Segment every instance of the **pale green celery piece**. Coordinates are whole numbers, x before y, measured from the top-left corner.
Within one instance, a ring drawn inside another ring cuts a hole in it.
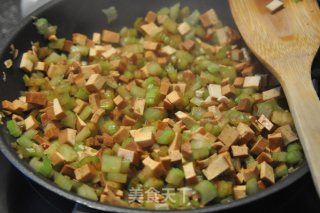
[[[297,143],[292,143],[288,145],[287,148],[287,152],[298,151],[302,151],[302,149],[301,144]]]
[[[111,120],[107,120],[104,124],[103,127],[108,134],[111,135],[115,134],[118,131],[119,127],[115,122]]]
[[[54,41],[51,41],[48,45],[49,48],[53,49],[57,49],[62,50],[62,49],[64,45],[64,43],[66,39],[65,38],[61,38]]]
[[[286,162],[287,160],[287,152],[272,152],[272,158],[274,162]]]
[[[131,96],[130,92],[125,88],[127,87],[123,85],[121,86],[120,86],[116,89],[119,95],[126,100],[130,100],[132,96]]]
[[[170,11],[171,10],[167,7],[164,7],[160,9],[157,13],[159,15],[168,15]]]
[[[149,167],[145,166],[138,174],[137,178],[138,178],[140,182],[145,183],[149,178],[154,176],[154,173],[153,172]]]
[[[184,172],[181,170],[177,168],[171,168],[167,175],[165,181],[166,179],[166,182],[176,187],[180,186],[182,183],[184,179]]]
[[[77,143],[81,143],[85,142],[85,140],[91,136],[91,130],[86,126],[83,128],[82,128],[80,132],[78,132],[77,136],[76,134],[75,142]]]
[[[133,97],[138,98],[144,98],[146,93],[146,90],[145,89],[135,85],[134,84],[131,88],[130,93],[131,93]]]
[[[86,57],[84,56],[88,56],[89,52],[89,48],[85,46],[75,45],[74,44],[71,48],[70,52],[72,53],[75,52],[79,52],[81,56]]]
[[[180,9],[180,3],[178,3],[176,4],[171,7],[170,6],[169,12],[169,16],[172,20],[176,20],[178,18]]]
[[[184,7],[180,10],[179,17],[182,19],[190,15],[190,8],[187,6]]]
[[[25,136],[21,136],[21,137],[17,139],[17,143],[21,146],[25,148],[32,148],[32,147],[34,143],[31,139]]]
[[[303,155],[301,151],[290,151],[292,152],[288,152],[286,158],[286,162],[290,165],[294,165],[298,163],[303,159]]]
[[[66,117],[61,120],[61,124],[65,127],[68,127],[73,129],[75,128],[76,120],[76,116],[74,112],[73,114],[73,112],[69,110],[65,112],[66,116]]]
[[[143,185],[143,186],[145,190],[150,190],[148,189],[154,188],[160,190],[163,188],[164,184],[164,182],[160,179],[153,177],[151,177],[147,179]]]
[[[176,209],[184,209],[189,208],[189,204],[190,202],[189,197],[187,197],[186,193],[181,192],[171,193],[171,199],[168,200],[168,203],[171,208]]]
[[[177,83],[177,74],[178,76],[177,72],[178,73],[174,66],[170,63],[170,64],[167,65],[165,69],[167,72],[171,82],[175,83],[176,81]]]
[[[68,144],[64,144],[60,146],[57,149],[57,150],[64,158],[66,162],[71,162],[75,161],[78,157],[78,155],[74,149],[69,145]]]
[[[225,117],[228,119],[229,123],[235,126],[236,126],[240,123],[249,124],[250,122],[249,115],[245,113],[234,110],[230,110],[225,113]]]
[[[182,50],[178,50],[175,54],[176,58],[176,62],[175,64],[177,69],[179,70],[183,70],[187,69],[189,65],[193,62],[194,59],[192,55],[188,52]]]
[[[151,62],[147,64],[147,68],[149,72],[150,75],[153,76],[159,76],[161,74],[162,70],[161,66],[157,63],[155,62]]]
[[[55,52],[53,52],[43,61],[47,64],[56,63],[62,59],[60,55]]]
[[[200,182],[195,186],[195,190],[200,194],[201,202],[204,205],[208,203],[214,199],[216,198],[217,194],[217,189],[216,185],[207,180],[205,180]]]
[[[188,23],[193,26],[194,25],[198,23],[199,22],[199,18],[201,14],[200,13],[198,10],[194,10],[192,14],[189,16],[185,18],[184,17],[184,21]]]
[[[82,184],[77,190],[77,194],[80,196],[91,200],[98,201],[98,197],[94,189],[91,187],[85,184]]]
[[[100,102],[100,108],[105,109],[103,110],[109,111],[113,110],[115,106],[113,100],[109,98],[105,98],[107,99],[102,99]]]
[[[156,86],[153,87],[148,89],[146,93],[145,99],[147,107],[148,106],[154,106],[158,105],[158,104],[160,101],[161,96],[160,93],[160,88]]]
[[[246,193],[247,195],[251,195],[257,193],[259,189],[258,186],[258,184],[256,178],[253,178],[249,179],[246,183]]]
[[[217,196],[221,199],[226,197],[232,195],[232,182],[228,181],[227,181],[222,180],[217,182]]]
[[[36,171],[39,171],[42,166],[42,162],[36,157],[34,157],[30,160],[29,164],[31,167],[32,168]]]
[[[166,145],[170,144],[173,140],[175,136],[175,132],[171,129],[165,129],[158,138],[157,141],[158,144]]]
[[[292,117],[290,112],[289,111],[279,110],[274,110],[271,117],[271,121],[279,126],[283,126],[287,125],[294,126],[293,118]]]
[[[88,119],[93,113],[93,110],[92,109],[89,105],[87,106],[83,109],[79,115],[80,118],[84,121]]]
[[[152,108],[147,108],[146,110],[145,108],[144,114],[144,118],[148,121],[153,122],[151,121],[156,121],[161,120],[165,118],[166,114],[164,111],[158,109]]]
[[[276,178],[280,178],[286,176],[288,173],[288,169],[287,165],[283,163],[284,164],[281,164],[274,169],[275,175]]]
[[[201,119],[204,112],[206,112],[206,111],[204,108],[200,107],[193,107],[191,110],[190,116],[191,115],[195,120],[199,120]]]
[[[207,65],[207,69],[209,72],[214,74],[215,73],[219,72],[220,70],[220,66],[217,64],[212,62]]]
[[[272,115],[274,110],[282,110],[275,99],[272,99],[261,103],[256,104],[256,110],[254,111],[254,115],[258,117],[260,117],[262,115],[266,116],[269,120],[270,119]]]
[[[15,137],[19,137],[22,133],[21,129],[20,128],[14,120],[9,120],[8,122],[7,120],[6,126],[10,134],[11,135]]]
[[[87,156],[83,158],[79,161],[77,161],[71,164],[74,168],[79,168],[87,164],[93,164],[99,162],[99,158],[96,156]]]
[[[121,157],[114,156],[108,155],[104,153],[102,157],[101,164],[101,169],[103,172],[114,173],[119,173],[121,169],[122,160]]]
[[[231,67],[222,67],[221,66],[220,71],[222,78],[231,78],[229,79],[233,82],[237,76],[235,68],[230,66]]]
[[[54,177],[54,183],[55,183],[61,188],[67,191],[70,191],[73,185],[73,183],[71,179],[70,178],[70,177],[62,175],[63,174],[57,173],[56,173]]]
[[[120,173],[125,174],[127,174],[128,173],[130,168],[130,164],[131,162],[129,160],[123,159],[121,163],[121,166]]]
[[[79,87],[76,93],[75,92],[75,97],[83,100],[86,101],[88,100],[89,94],[85,88],[80,87],[80,89]]]
[[[174,34],[178,32],[177,29],[178,26],[176,22],[170,18],[168,18],[164,21],[163,25],[164,29],[168,31],[169,32]]]
[[[115,19],[116,21],[118,17],[118,13],[115,7],[113,6],[110,7],[105,9],[102,9],[102,12],[106,15],[108,23],[109,24],[115,21]]]
[[[125,174],[117,173],[113,173],[109,172],[111,173],[107,173],[107,180],[112,181],[119,183],[123,183],[123,184],[127,182],[127,176],[129,175]]]
[[[209,156],[211,147],[211,143],[209,141],[201,140],[192,140],[191,143],[192,155],[194,160],[199,160],[207,158]]]
[[[57,151],[57,150],[60,145],[59,141],[53,141],[49,147],[45,150],[44,149],[44,154],[45,154],[49,156],[55,152]]]

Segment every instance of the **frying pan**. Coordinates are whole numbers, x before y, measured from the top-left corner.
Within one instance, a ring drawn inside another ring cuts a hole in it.
[[[102,29],[120,30],[124,26],[131,26],[136,17],[143,16],[150,10],[156,11],[164,6],[170,6],[178,2],[177,0],[158,0],[154,1],[146,0],[137,0],[133,1],[127,0],[92,0],[88,1],[82,0],[56,0],[47,4],[22,21],[17,30],[7,42],[4,48],[0,53],[0,62],[9,58],[10,44],[14,44],[17,49],[22,53],[30,48],[30,41],[44,41],[37,33],[32,23],[32,16],[47,18],[52,24],[58,25],[58,36],[69,38],[75,32],[83,33],[89,35]],[[0,148],[2,152],[11,163],[27,177],[51,191],[61,196],[85,206],[95,209],[111,212],[152,212],[147,210],[133,209],[108,205],[96,202],[80,197],[73,193],[65,191],[57,187],[52,181],[45,178],[33,171],[25,161],[18,158],[14,150],[10,147],[10,143],[15,139],[9,135],[5,127],[6,126],[0,125]],[[261,199],[278,191],[290,185],[307,173],[308,169],[307,164],[303,163],[297,170],[284,179],[272,186],[252,196],[226,204],[219,204],[210,206],[200,209],[191,210],[188,212],[215,212],[225,210],[230,210]],[[21,53],[11,70],[5,72],[7,78],[5,82],[0,79],[0,100],[13,100],[19,96],[19,91],[25,90],[24,84],[22,78],[24,73],[19,70],[19,62],[21,58]],[[192,9],[197,9],[202,12],[210,8],[215,8],[222,21],[231,27],[236,28],[229,9],[227,1],[223,0],[186,0],[182,1],[182,6],[188,6]],[[118,9],[119,16],[118,20],[109,25],[101,9],[110,7],[114,6]],[[2,66],[0,70],[6,70]],[[179,211],[170,211],[174,213]]]

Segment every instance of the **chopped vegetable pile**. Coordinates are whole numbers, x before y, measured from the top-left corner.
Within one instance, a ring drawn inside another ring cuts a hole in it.
[[[48,42],[48,46],[40,46],[39,42],[33,43],[31,49],[23,54],[20,66],[26,73],[23,78],[27,88],[18,99],[12,101],[2,100],[2,108],[11,113],[12,118],[6,122],[9,133],[17,139],[11,144],[20,157],[27,160],[32,168],[44,176],[50,178],[61,188],[92,200],[114,205],[161,210],[196,208],[211,204],[225,203],[251,195],[260,191],[286,176],[302,162],[303,156],[290,112],[278,104],[283,96],[273,77],[260,71],[251,61],[248,51],[240,46],[240,37],[238,33],[221,22],[213,8],[201,14],[198,10],[191,12],[189,8],[177,4],[160,9],[157,13],[149,11],[146,16],[137,18],[132,27],[124,27],[119,33],[108,30],[93,34],[92,38],[80,33],[73,33],[71,40],[57,37],[57,27],[42,18],[36,19],[34,24],[38,31]],[[114,7],[110,12],[117,14]]]

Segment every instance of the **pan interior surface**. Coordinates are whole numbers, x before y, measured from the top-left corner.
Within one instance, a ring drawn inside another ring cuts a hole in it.
[[[6,71],[6,81],[0,80],[0,100],[13,100],[19,96],[19,92],[25,90],[24,84],[22,78],[24,74],[19,68],[19,62],[21,58],[21,54],[31,48],[30,41],[44,41],[37,33],[33,25],[31,16],[47,18],[53,24],[58,26],[58,36],[69,38],[75,32],[91,35],[94,32],[100,32],[101,29],[108,29],[116,31],[120,30],[123,26],[132,26],[132,24],[137,17],[143,16],[150,10],[156,11],[165,6],[170,6],[180,1],[172,0],[163,0],[159,1],[141,0],[132,1],[128,0],[97,0],[87,1],[71,0],[65,1],[57,0],[49,3],[38,10],[24,20],[17,31],[8,41],[0,56],[0,62],[9,58],[10,44],[14,44],[19,51],[20,55],[15,61],[14,66],[10,71]],[[66,198],[96,209],[115,212],[148,212],[148,210],[143,210],[111,206],[91,201],[60,189],[51,181],[39,175],[30,168],[26,162],[20,159],[10,145],[15,139],[8,134],[5,125],[0,125],[0,149],[13,165],[29,178],[50,190]],[[234,208],[254,201],[276,192],[286,187],[307,173],[307,165],[303,164],[299,169],[284,180],[280,181],[275,185],[268,188],[252,196],[226,204],[221,204],[210,206],[200,209],[190,210],[190,212],[214,212]],[[198,9],[201,13],[213,7],[217,12],[221,20],[227,25],[236,28],[232,18],[228,4],[226,0],[217,0],[213,1],[207,0],[185,0],[181,2],[182,6],[188,6],[192,9]],[[118,19],[109,26],[105,15],[100,11],[111,6],[115,6],[118,12]],[[1,70],[6,70],[3,66]]]

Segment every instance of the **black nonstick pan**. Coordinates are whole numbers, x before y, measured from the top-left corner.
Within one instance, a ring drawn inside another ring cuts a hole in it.
[[[132,1],[128,0],[56,0],[44,6],[25,19],[20,25],[18,29],[10,38],[4,48],[0,53],[1,70],[5,70],[2,62],[9,58],[10,44],[14,44],[21,53],[29,49],[31,41],[38,41],[42,39],[37,33],[32,23],[32,16],[47,18],[52,24],[58,25],[58,33],[59,37],[69,37],[74,32],[83,33],[89,35],[102,29],[118,30],[124,26],[131,26],[136,17],[142,16],[150,10],[156,11],[164,6],[170,6],[177,2],[176,0],[136,0]],[[108,205],[88,200],[73,193],[67,192],[59,188],[51,181],[39,175],[31,169],[27,163],[19,158],[9,144],[15,139],[9,135],[4,125],[0,125],[0,148],[3,153],[12,164],[26,176],[47,189],[61,196],[91,208],[111,212],[148,212],[148,210],[132,209]],[[190,212],[216,212],[224,210],[229,210],[254,202],[279,191],[296,181],[308,172],[307,163],[303,163],[301,167],[287,177],[276,184],[252,196],[226,204],[221,204],[210,206],[200,209],[190,210]],[[0,80],[0,100],[13,100],[19,96],[19,91],[25,90],[22,78],[24,73],[19,70],[19,62],[21,58],[18,57],[14,66],[11,70],[6,71],[6,81]],[[181,5],[187,5],[192,9],[197,9],[203,12],[209,8],[215,8],[223,22],[236,29],[226,0],[182,0]],[[108,25],[105,15],[100,10],[111,6],[115,6],[119,14],[118,20]]]

